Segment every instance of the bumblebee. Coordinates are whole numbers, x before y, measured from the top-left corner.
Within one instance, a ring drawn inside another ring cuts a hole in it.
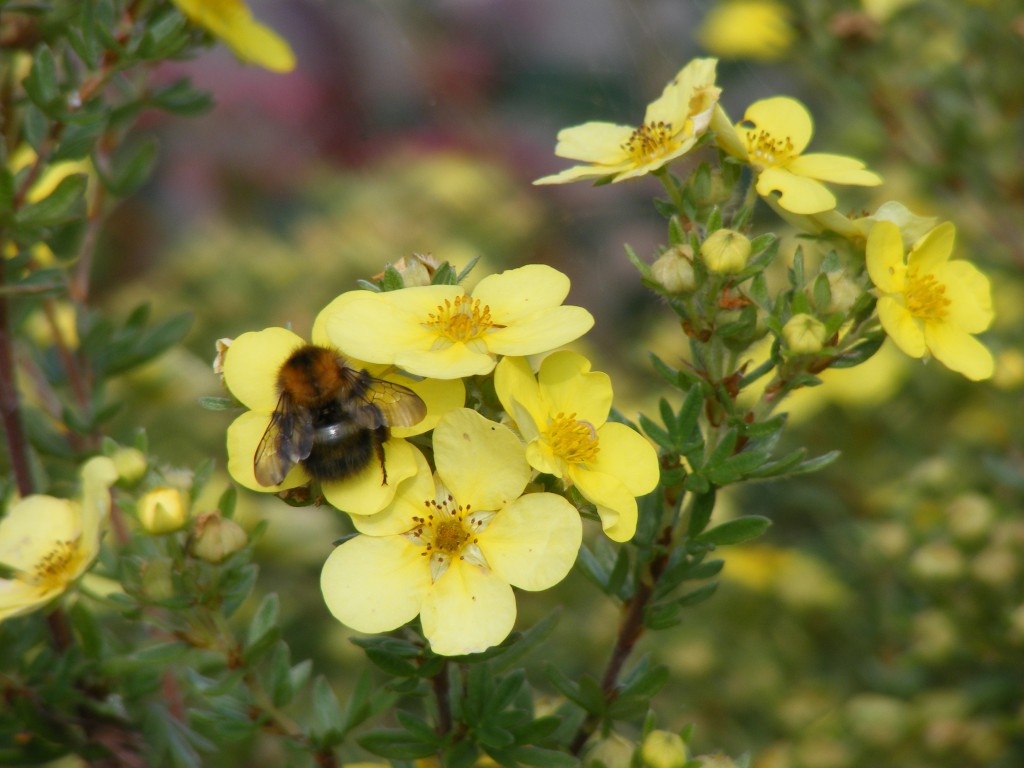
[[[424,418],[427,409],[422,399],[407,387],[373,377],[367,371],[354,368],[336,350],[311,344],[302,346],[290,355],[280,368],[277,378],[278,402],[254,455],[254,475],[260,485],[271,486],[280,483],[296,463],[300,464],[316,480],[338,480],[358,473],[376,456],[381,466],[383,485],[387,483],[384,448],[392,426],[414,426]]]

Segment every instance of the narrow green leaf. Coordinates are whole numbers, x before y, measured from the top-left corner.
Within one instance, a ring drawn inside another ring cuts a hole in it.
[[[249,625],[244,646],[243,656],[250,663],[267,651],[276,643],[280,633],[280,629],[278,625],[280,608],[279,599],[277,593],[269,593],[264,598],[255,613]]]
[[[368,751],[379,756],[394,760],[413,760],[432,756],[436,752],[437,746],[435,741],[427,741],[414,736],[401,729],[380,729],[369,732],[358,740],[359,745]]]
[[[22,82],[26,94],[33,103],[41,110],[52,117],[57,117],[61,111],[59,102],[60,92],[56,63],[52,50],[46,44],[40,44],[33,55],[32,66],[28,74]]]
[[[704,472],[711,482],[720,487],[736,482],[744,477],[749,473],[761,467],[767,462],[769,455],[767,451],[753,450],[747,450],[729,457],[715,465],[705,467]]]
[[[771,524],[770,519],[760,516],[753,515],[734,519],[721,524],[695,537],[694,541],[705,544],[722,545],[732,545],[742,543],[757,538],[763,534]]]
[[[495,674],[505,671],[521,661],[526,655],[550,636],[557,624],[561,614],[561,610],[557,608],[544,618],[516,637],[512,641],[504,651],[488,664]]]
[[[690,518],[688,528],[688,536],[691,538],[698,536],[705,528],[710,520],[715,504],[716,492],[714,488],[707,491],[696,495],[693,499],[690,511]]]
[[[62,179],[48,196],[35,203],[24,206],[16,215],[16,220],[19,225],[29,227],[47,227],[66,222],[75,215],[74,208],[83,198],[87,185],[87,176],[83,174],[73,174]]]
[[[310,728],[312,738],[323,747],[330,747],[340,743],[343,738],[343,715],[337,698],[329,683],[323,676],[318,676],[314,682],[313,689],[313,721]]]

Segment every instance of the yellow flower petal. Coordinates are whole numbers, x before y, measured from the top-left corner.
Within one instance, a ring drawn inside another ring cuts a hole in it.
[[[370,515],[357,515],[352,518],[352,523],[359,532],[376,536],[382,536],[406,533],[416,526],[415,518],[423,514],[425,501],[436,498],[434,478],[423,454],[413,446],[415,473],[400,483],[390,504],[380,512]]]
[[[465,403],[465,385],[461,379],[442,379],[426,378],[418,381],[391,371],[378,377],[404,386],[415,392],[426,404],[427,414],[420,423],[412,427],[391,427],[391,434],[397,437],[408,437],[424,433],[434,428],[440,419],[451,410],[462,407]],[[370,375],[375,375],[372,369]]]
[[[286,72],[294,69],[295,63],[294,55],[287,43],[272,30],[254,20],[248,8],[242,0],[172,0],[187,17],[224,41],[242,61],[255,64],[276,72]]]
[[[380,294],[364,292],[364,296],[347,300],[339,309],[326,319],[326,332],[333,345],[346,354],[371,363],[396,364],[396,355],[401,351],[431,349],[436,336],[421,325],[437,305],[465,294],[458,286],[425,286]],[[396,301],[394,296],[400,296],[402,300]],[[432,375],[412,371],[420,375]]]
[[[79,569],[72,578],[77,578],[95,558],[98,554],[102,527],[109,514],[111,501],[109,488],[118,480],[118,472],[111,458],[99,456],[88,460],[81,469],[82,484],[81,503],[81,534],[79,544],[81,563]]]
[[[994,371],[994,360],[988,349],[975,338],[963,330],[947,323],[926,323],[924,329],[924,337],[927,347],[937,359],[950,369],[976,381],[990,378]]]
[[[392,630],[415,618],[431,585],[429,566],[425,558],[421,557],[421,549],[400,536],[377,537],[360,535],[337,547],[326,560],[321,575],[321,589],[328,608],[340,622],[358,631],[371,633]]]
[[[0,578],[0,621],[29,612],[41,606],[57,594],[54,590],[42,589],[38,586],[16,579],[8,580]]]
[[[234,396],[249,409],[270,414],[277,405],[279,394],[276,387],[278,373],[285,360],[299,347],[306,343],[303,339],[287,329],[273,327],[257,332],[247,332],[235,339],[225,354],[223,375],[225,384]]]
[[[532,316],[538,312],[559,306],[568,295],[570,288],[569,278],[564,274],[546,265],[532,264],[484,277],[473,289],[472,297],[488,307],[493,321],[499,325],[506,326]]]
[[[604,533],[613,540],[621,542],[630,540],[635,533],[638,514],[637,501],[620,478],[609,474],[591,471],[585,471],[569,466],[569,475],[583,496],[596,505]]]
[[[715,135],[715,143],[728,154],[745,162],[749,162],[749,157],[745,143],[738,130],[722,107],[716,103],[711,119],[710,127]]]
[[[542,473],[549,474],[561,479],[565,479],[567,472],[567,465],[565,461],[554,454],[546,440],[538,439],[530,442],[526,447],[526,458],[531,467]]]
[[[270,414],[250,411],[239,416],[229,427],[227,433],[228,470],[232,478],[241,485],[254,491],[275,493],[279,491],[299,486],[309,482],[310,478],[300,464],[293,467],[282,482],[275,486],[264,486],[257,481],[254,474],[254,459],[256,450],[270,422]]]
[[[956,259],[941,265],[935,271],[936,278],[946,286],[946,295],[950,301],[948,308],[948,321],[953,325],[969,333],[978,333],[987,329],[994,318],[994,311],[991,298],[991,287],[988,278],[972,264],[964,260]]]
[[[904,353],[911,357],[920,358],[926,354],[927,350],[923,329],[904,306],[891,297],[884,296],[878,299],[877,311],[884,330]]]
[[[541,396],[540,388],[527,359],[523,357],[504,357],[495,368],[494,382],[496,393],[503,407],[513,419],[525,440],[530,441],[537,437],[539,426],[546,423],[548,416],[547,404]]]
[[[486,529],[480,534],[479,545],[488,563],[501,578],[518,588],[534,591],[550,588],[562,580],[568,573],[576,559],[582,539],[582,523],[577,510],[562,497],[549,493],[531,493],[521,497],[497,514]]]
[[[548,356],[543,360],[537,378],[542,396],[548,404],[548,415],[553,416],[562,413],[568,416],[575,413],[575,420],[588,422],[596,428],[605,423],[611,408],[613,396],[610,377],[606,373],[590,371],[591,362],[581,355],[568,351],[561,351]]]
[[[417,470],[416,454],[419,452],[404,440],[392,437],[384,443],[387,483],[383,483],[383,473],[378,459],[375,455],[369,463],[354,475],[338,480],[323,481],[321,485],[323,495],[333,507],[353,515],[373,515],[381,511],[391,503],[401,482],[415,475]]]
[[[516,615],[515,599],[511,586],[492,571],[460,561],[454,561],[433,586],[423,602],[421,616],[423,630],[434,652],[443,655],[461,655],[483,651],[503,641],[513,629]]]
[[[558,306],[538,312],[507,327],[496,330],[487,337],[487,346],[493,352],[501,355],[522,356],[536,354],[559,347],[579,338],[594,326],[594,318],[586,309],[574,306]]]
[[[778,139],[787,139],[791,145],[790,152],[798,155],[808,146],[813,132],[813,121],[809,112],[802,103],[789,97],[780,96],[760,100],[750,105],[746,111],[743,121],[738,128],[741,134],[745,134],[752,127],[755,132],[764,131]]]
[[[555,154],[560,157],[605,165],[612,165],[620,163],[628,159],[628,154],[623,148],[634,128],[606,122],[589,122],[584,124],[564,129],[558,133]]]
[[[903,246],[899,228],[894,224],[887,221],[879,221],[871,229],[868,236],[866,248],[866,265],[872,282],[881,290],[887,293],[897,293],[903,291],[905,270]]]
[[[55,541],[76,541],[81,536],[81,512],[78,503],[69,500],[38,494],[26,497],[15,502],[0,523],[0,563],[16,570],[30,572],[52,551]]]
[[[435,462],[439,476],[461,506],[470,506],[475,511],[501,510],[521,494],[531,474],[525,456],[524,446],[510,429],[487,419],[475,411],[468,409],[458,409],[447,414],[436,427],[433,436]]]
[[[801,154],[789,162],[786,167],[791,173],[823,181],[850,185],[875,186],[883,182],[878,174],[867,170],[863,162],[854,158],[840,155],[820,153]]]
[[[590,468],[594,471],[613,475],[620,478],[630,493],[634,496],[645,495],[655,488],[660,477],[660,472],[657,452],[647,439],[627,425],[615,422],[610,422],[598,427],[599,453]]]
[[[836,204],[836,198],[824,185],[813,179],[796,175],[783,168],[767,168],[758,175],[756,186],[757,192],[766,198],[774,192],[779,192],[778,204],[795,214],[814,214],[834,208]]]
[[[907,258],[907,268],[915,267],[925,272],[930,272],[949,261],[952,254],[955,242],[955,226],[950,222],[944,222],[929,231],[914,244]]]

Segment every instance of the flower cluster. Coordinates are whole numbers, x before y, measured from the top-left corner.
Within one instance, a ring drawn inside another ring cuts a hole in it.
[[[578,354],[562,350],[545,357],[535,375],[526,356],[543,355],[581,337],[594,323],[586,309],[563,304],[570,288],[568,277],[544,265],[530,265],[482,278],[470,293],[455,281],[408,285],[385,291],[356,290],[340,295],[317,315],[309,342],[285,328],[269,328],[220,342],[217,366],[229,391],[247,409],[227,428],[228,469],[236,481],[249,489],[290,495],[311,484],[333,506],[349,514],[358,534],[337,547],[326,560],[320,585],[332,615],[359,632],[394,630],[419,616],[423,632],[436,654],[457,655],[482,651],[503,641],[512,630],[517,612],[512,587],[530,591],[548,589],[563,580],[575,561],[582,539],[581,515],[568,499],[570,486],[595,508],[607,536],[618,541],[630,540],[637,526],[637,496],[653,491],[659,476],[657,453],[644,437],[624,424],[608,422],[612,399],[611,380]],[[501,407],[480,397],[481,377],[492,377]]]
[[[820,273],[823,282],[797,280],[787,303],[774,305],[738,288],[746,279],[757,289],[757,276],[772,259],[767,249],[753,253],[744,233],[722,228],[720,211],[713,226],[690,222],[691,238],[679,237],[651,265],[640,268],[659,291],[677,298],[674,304],[691,336],[701,337],[726,323],[730,331],[729,349],[744,351],[768,330],[773,332],[783,357],[802,359],[799,366],[791,366],[779,387],[789,386],[804,373],[816,374],[840,359],[872,330],[861,313],[872,297],[878,299],[874,321],[908,356],[931,357],[974,380],[991,377],[994,367],[992,354],[972,336],[987,329],[993,318],[989,280],[966,260],[951,260],[955,226],[915,215],[894,200],[881,204],[872,216],[849,217],[838,212],[836,196],[826,184],[877,187],[883,180],[856,158],[836,154],[807,152],[815,127],[810,111],[796,99],[780,95],[756,101],[746,109],[743,119],[734,125],[718,101],[714,59],[698,59],[685,66],[649,108],[643,125],[633,130],[597,121],[560,131],[555,154],[590,163],[539,179],[538,184],[570,182],[586,178],[617,181],[655,173],[667,187],[678,216],[692,216],[702,203],[715,211],[729,203],[731,188],[702,200],[682,200],[682,185],[668,174],[667,165],[713,141],[722,160],[746,168],[753,191],[784,219],[809,235],[841,236],[857,262],[841,269],[833,259]],[[710,306],[723,311],[708,318],[697,317]],[[864,267],[875,291],[864,290]],[[707,171],[703,185],[714,188]]]

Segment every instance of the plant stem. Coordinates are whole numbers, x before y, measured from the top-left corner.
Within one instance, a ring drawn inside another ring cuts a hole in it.
[[[13,339],[9,323],[9,308],[7,298],[2,289],[6,284],[6,264],[0,264],[0,417],[3,423],[11,468],[20,496],[25,497],[34,492],[28,453],[28,447],[21,416],[19,399],[16,387],[13,348]],[[0,238],[0,255],[3,248],[3,238]]]

